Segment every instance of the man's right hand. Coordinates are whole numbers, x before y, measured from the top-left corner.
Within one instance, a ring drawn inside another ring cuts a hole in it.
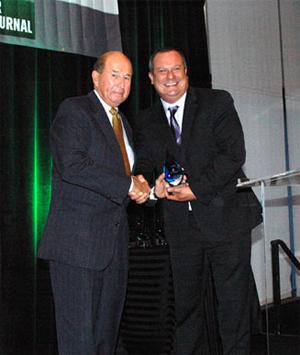
[[[162,199],[160,198],[165,198],[167,195],[167,190],[166,190],[170,185],[164,180],[165,176],[165,174],[163,173],[156,179],[155,184],[154,193],[157,198]]]
[[[147,201],[149,197],[150,191],[151,190],[147,181],[143,176],[144,175],[138,175],[136,176],[132,176],[132,180],[133,184],[132,188],[128,194],[131,199],[134,200],[137,204],[141,204]]]

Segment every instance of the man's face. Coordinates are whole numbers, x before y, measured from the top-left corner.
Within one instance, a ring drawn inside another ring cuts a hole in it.
[[[125,101],[129,95],[130,91],[132,74],[132,67],[130,62],[127,57],[122,54],[123,53],[115,52],[106,57],[105,65],[102,74],[94,70],[92,73],[92,77],[95,89],[103,100],[109,105],[113,107],[118,107],[121,103]]]
[[[182,58],[180,54],[177,51],[173,50],[168,52],[159,53],[154,57],[153,64],[153,72],[150,72],[149,75],[151,82],[154,86],[160,97],[165,101],[169,103],[173,103],[177,101],[186,91],[188,87],[188,80],[187,71]]]

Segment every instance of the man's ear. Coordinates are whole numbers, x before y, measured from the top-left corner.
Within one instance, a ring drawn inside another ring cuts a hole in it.
[[[148,75],[150,79],[152,86],[153,84],[153,75],[150,71],[148,74]]]
[[[94,86],[97,86],[99,78],[99,73],[95,70],[93,70],[92,73],[92,79]]]

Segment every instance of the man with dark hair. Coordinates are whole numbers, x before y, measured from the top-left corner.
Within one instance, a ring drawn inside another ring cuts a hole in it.
[[[126,208],[129,197],[139,203],[146,202],[150,188],[142,176],[137,177],[131,175],[134,158],[132,147],[131,129],[125,118],[118,110],[118,106],[127,99],[130,92],[132,69],[130,60],[121,52],[113,51],[102,55],[95,64],[92,74],[94,89],[88,95],[66,99],[60,106],[51,129],[51,147],[53,159],[52,199],[48,219],[39,248],[39,257],[50,261],[50,273],[54,300],[59,354],[68,355],[114,355],[116,347],[121,315],[125,298],[128,266],[128,230]]]
[[[203,265],[209,265],[212,271],[217,300],[218,323],[224,354],[249,355],[250,347],[250,292],[252,273],[250,262],[251,244],[251,230],[262,221],[261,207],[252,190],[236,190],[237,179],[245,177],[242,168],[245,161],[245,148],[242,128],[230,94],[222,90],[202,89],[189,87],[185,57],[181,52],[171,47],[154,52],[150,59],[149,66],[149,77],[161,99],[155,104],[138,115],[135,144],[137,159],[135,172],[143,175],[150,181],[154,173],[156,178],[155,194],[162,206],[166,239],[169,244],[174,283],[176,323],[176,338],[175,351],[177,355],[207,354],[203,348],[203,301],[207,274]],[[179,186],[172,186],[165,181],[165,175],[161,173],[166,162],[171,157],[184,168],[186,178]]]

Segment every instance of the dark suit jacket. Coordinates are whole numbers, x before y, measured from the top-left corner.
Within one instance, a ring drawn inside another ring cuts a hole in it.
[[[90,92],[87,96],[68,98],[60,106],[51,129],[51,147],[53,158],[52,200],[47,223],[41,241],[38,254],[41,258],[58,261],[72,265],[100,270],[107,266],[112,256],[118,233],[123,233],[127,239],[127,219],[126,214],[127,196],[131,180],[124,172],[124,167],[121,153],[110,122],[102,106],[94,92]],[[131,142],[131,130],[125,118],[122,117],[129,140]]]
[[[185,168],[189,184],[197,199],[191,202],[193,214],[202,233],[212,241],[219,241],[243,230],[249,230],[261,222],[261,206],[252,190],[236,190],[237,179],[246,177],[241,169],[245,161],[245,151],[243,131],[236,111],[233,104],[233,100],[228,92],[217,90],[189,88],[187,95],[184,111],[182,133],[182,146],[177,146],[168,123],[163,107],[160,100],[155,104],[138,115],[136,124],[135,147],[137,156],[135,173],[142,173],[149,179],[156,177],[161,173],[167,152],[175,157],[178,162]],[[180,230],[188,220],[188,203],[162,200],[166,235],[171,245],[175,240],[174,230]]]

